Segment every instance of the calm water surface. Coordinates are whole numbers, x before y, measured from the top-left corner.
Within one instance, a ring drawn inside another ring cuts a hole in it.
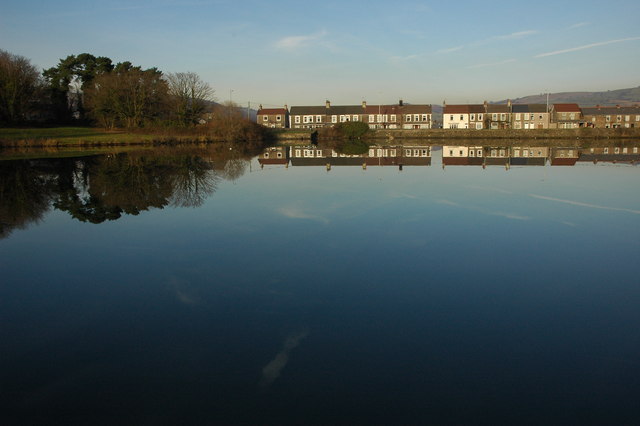
[[[0,403],[2,424],[462,424],[637,424],[640,420],[640,169],[636,164],[588,161],[565,167],[545,166],[442,166],[444,149],[429,147],[429,161],[411,166],[335,165],[328,171],[324,160],[279,162],[191,153],[141,153],[56,159],[0,161]]]

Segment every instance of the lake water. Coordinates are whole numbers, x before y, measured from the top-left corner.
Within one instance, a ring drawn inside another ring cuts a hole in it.
[[[161,149],[151,152],[0,161],[0,414],[3,424],[475,424],[637,424],[640,420],[640,173],[635,154],[640,143],[596,148],[518,147],[460,146],[373,147],[366,155],[347,157],[312,146],[270,151],[247,160],[230,152]]]

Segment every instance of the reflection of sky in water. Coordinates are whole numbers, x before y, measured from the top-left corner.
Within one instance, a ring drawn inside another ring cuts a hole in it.
[[[574,167],[446,167],[370,167],[332,167],[266,167],[261,170],[255,161],[250,172],[233,182],[224,181],[201,208],[166,208],[95,225],[81,223],[56,210],[46,216],[44,221],[1,241],[0,336],[4,348],[3,381],[21,392],[3,394],[7,414],[37,411],[53,416],[82,404],[94,413],[106,413],[110,403],[129,409],[132,420],[179,419],[186,411],[191,420],[295,421],[312,415],[324,424],[340,419],[350,422],[515,421],[527,418],[535,422],[625,421],[637,414],[640,339],[636,258],[640,247],[639,169],[633,166],[580,164]]]

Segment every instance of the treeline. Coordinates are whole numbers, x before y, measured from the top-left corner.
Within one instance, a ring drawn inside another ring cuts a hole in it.
[[[263,137],[260,129],[246,123],[238,109],[231,104],[223,106],[214,103],[214,90],[194,72],[164,73],[157,68],[144,69],[127,61],[114,64],[110,58],[86,53],[65,57],[54,67],[40,71],[26,58],[0,49],[0,125],[49,124],[87,124],[109,129],[119,128],[132,129],[153,129],[162,128],[191,129],[204,124],[211,128],[211,134],[224,133],[220,128],[233,132],[236,137],[247,138]]]

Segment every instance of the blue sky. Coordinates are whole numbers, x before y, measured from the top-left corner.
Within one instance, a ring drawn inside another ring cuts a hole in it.
[[[228,100],[265,106],[322,104],[328,98],[333,104],[390,103],[401,99],[413,103],[471,103],[517,97],[545,92],[610,90],[639,86],[640,52],[640,1],[546,1],[528,2],[506,1],[339,1],[327,0],[320,2],[292,1],[163,0],[149,1],[5,0],[0,8],[0,48],[26,57],[39,67],[49,68],[68,55],[86,53],[113,58],[114,62],[127,60],[145,67],[155,66],[165,72],[195,71],[215,89],[218,101]]]

